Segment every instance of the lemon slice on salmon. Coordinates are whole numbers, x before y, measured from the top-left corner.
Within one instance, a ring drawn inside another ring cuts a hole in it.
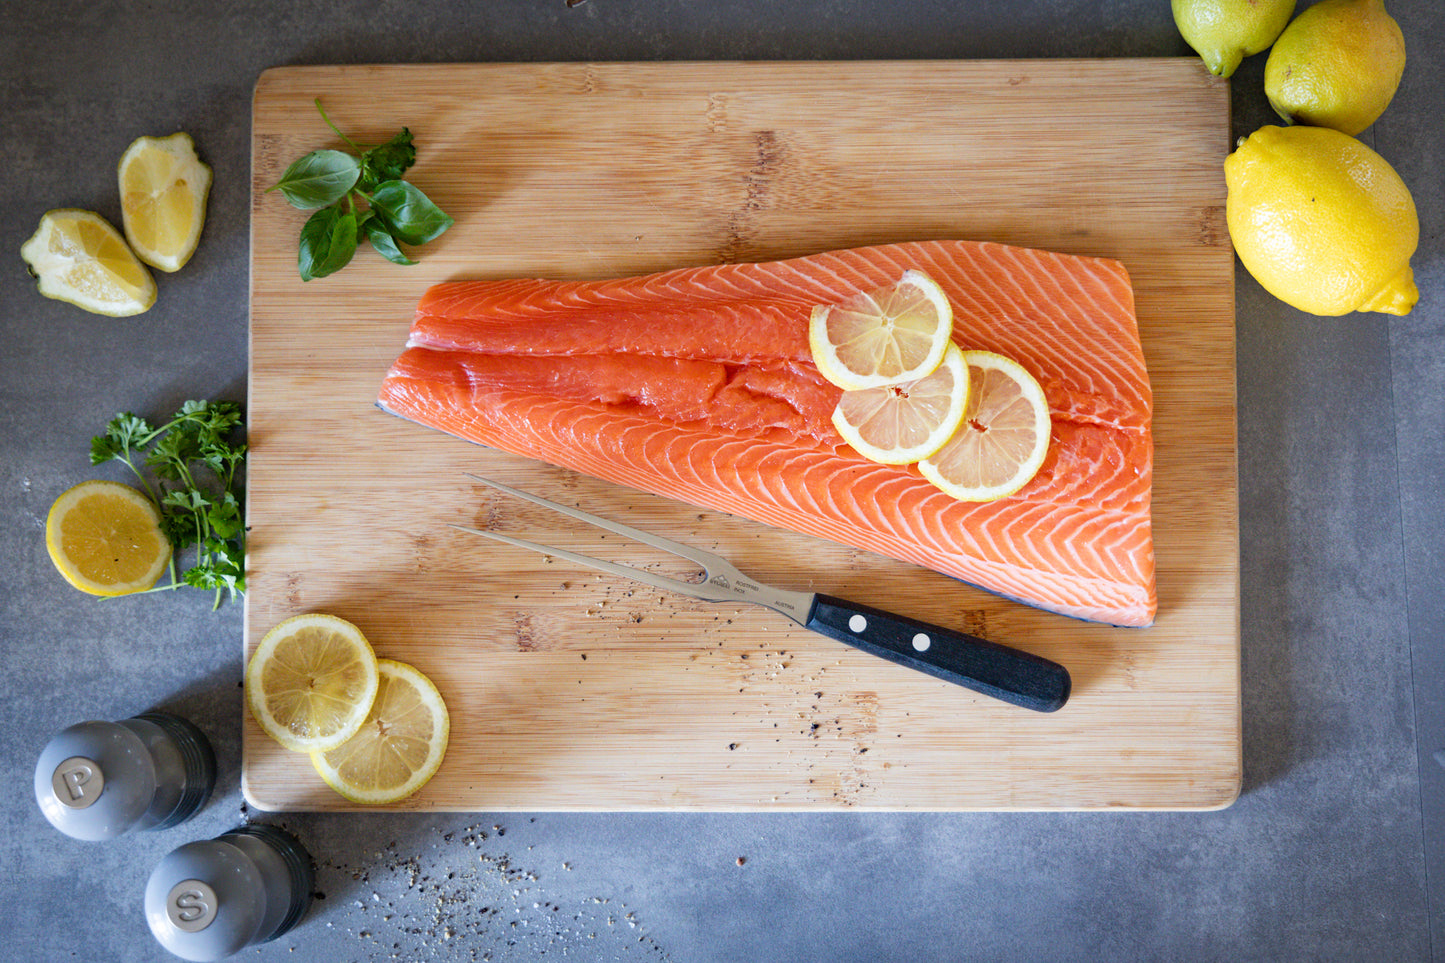
[[[1015,493],[1034,477],[1044,461],[1050,440],[1051,424],[1048,405],[1039,383],[1017,362],[992,352],[970,351],[962,352],[969,371],[970,393],[961,427],[936,453],[918,462],[918,468],[930,482],[957,499],[974,502],[992,501]]]
[[[45,536],[48,553],[63,577],[76,589],[98,596],[118,596],[152,588],[171,560],[172,547],[161,527],[161,514],[148,496],[129,486],[115,482],[96,480],[75,485],[58,496],[47,516]]]
[[[379,659],[380,687],[371,709],[358,732],[334,750],[311,753],[312,766],[329,786],[350,801],[368,804],[389,804],[405,799],[426,784],[438,769],[446,752],[450,725],[446,704],[431,680],[411,665],[387,659]]]
[[[36,232],[22,245],[21,254],[38,283],[38,290],[44,296],[65,301],[90,312],[115,317],[132,316],[148,310],[156,300],[157,290],[154,280],[117,230],[101,216],[91,211],[72,209],[57,209],[45,213]]]
[[[921,271],[908,270],[894,284],[858,294],[840,303],[813,307],[810,318],[809,335],[812,358],[825,379],[846,390],[858,390],[922,378],[940,365],[952,333],[952,307],[939,285]]]
[[[844,392],[832,415],[832,423],[848,444],[868,459],[885,464],[908,464],[932,455],[957,431],[965,414],[969,391],[968,369],[962,351],[948,343],[941,364],[931,372],[918,380]]]
[[[342,744],[359,730],[377,694],[379,682],[377,660],[369,642],[355,625],[334,616],[315,613],[291,617],[271,629],[263,638],[247,666],[244,685],[250,711],[266,733],[288,749],[304,752],[327,751]]]
[[[163,271],[174,272],[184,265],[195,251],[205,219],[207,198],[212,181],[212,169],[199,160],[191,137],[182,131],[163,138],[144,136],[136,139],[123,154],[117,166],[125,236],[136,255],[147,264]]]

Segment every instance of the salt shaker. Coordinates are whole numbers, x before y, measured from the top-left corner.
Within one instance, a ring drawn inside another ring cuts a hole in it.
[[[66,835],[82,840],[107,840],[130,831],[158,830],[176,825],[198,812],[210,797],[216,778],[216,762],[210,743],[198,728],[183,718],[164,712],[150,712],[117,722],[87,721],[68,727],[50,741],[40,755],[34,777],[35,798],[48,821]]]
[[[144,896],[145,916],[153,934],[166,950],[184,959],[194,961],[218,961],[250,946],[275,939],[299,924],[311,903],[314,874],[310,855],[294,836],[276,827],[258,824],[239,827],[214,839],[185,844],[164,857],[149,877]]]

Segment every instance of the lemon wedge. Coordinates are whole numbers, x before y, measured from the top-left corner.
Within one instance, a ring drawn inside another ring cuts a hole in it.
[[[846,390],[856,390],[916,380],[932,372],[940,364],[952,333],[952,308],[942,289],[922,271],[907,270],[896,283],[872,291],[862,292],[839,304],[814,306],[810,316],[809,333],[812,358],[825,379]]]
[[[144,136],[136,139],[123,154],[117,167],[125,236],[136,255],[148,265],[167,272],[174,272],[184,265],[195,251],[205,219],[207,199],[212,180],[212,170],[198,159],[192,138],[182,131],[164,138]]]
[[[970,393],[961,428],[933,455],[918,462],[918,468],[931,483],[957,499],[974,502],[992,501],[1016,493],[1036,475],[1046,456],[1051,432],[1049,410],[1041,386],[1019,363],[992,352],[968,351],[962,353],[969,371]]]
[[[115,317],[132,316],[148,310],[156,299],[156,287],[153,278],[131,250],[122,236],[109,222],[94,212],[75,209],[56,209],[45,213],[36,232],[22,245],[21,254],[38,283],[38,290],[42,295],[71,303],[90,312]]]
[[[342,744],[360,729],[378,692],[378,663],[370,644],[356,625],[334,616],[313,613],[288,618],[266,633],[249,662],[245,677],[245,691],[251,712],[265,732],[287,748],[302,752],[327,751]]]
[[[965,412],[969,391],[968,369],[961,352],[954,344],[948,344],[941,365],[919,380],[844,392],[832,415],[832,422],[845,441],[866,458],[885,464],[908,464],[933,454],[958,430]]]
[[[64,578],[75,588],[93,595],[118,596],[152,588],[169,563],[173,550],[161,527],[161,514],[148,496],[129,486],[114,482],[98,480],[83,482],[63,492],[54,502],[47,516],[45,537],[49,555]]]
[[[379,659],[380,687],[374,703],[359,731],[336,749],[311,753],[312,765],[327,784],[349,801],[367,804],[387,804],[399,801],[418,791],[437,772],[446,751],[449,734],[449,716],[443,699],[431,680],[411,665],[387,659]]]

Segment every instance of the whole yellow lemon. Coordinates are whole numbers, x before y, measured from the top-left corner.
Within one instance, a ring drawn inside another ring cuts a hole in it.
[[[1324,0],[1304,10],[1279,36],[1266,63],[1265,92],[1273,108],[1286,122],[1329,127],[1356,136],[1379,117],[1396,93],[1402,75],[1406,56],[1403,35],[1397,23],[1385,10],[1381,0]]]
[[[1332,316],[1361,310],[1407,315],[1419,298],[1409,261],[1418,244],[1419,224],[1413,197],[1400,177],[1382,157],[1352,137],[1331,128],[1265,126],[1243,141],[1223,164],[1228,192],[1226,214],[1231,238],[1242,263],[1268,292],[1301,311]]]
[[[1223,77],[1231,76],[1244,58],[1268,49],[1288,23],[1295,7],[1295,0],[1171,0],[1173,16],[1183,39],[1196,51],[1213,74]]]

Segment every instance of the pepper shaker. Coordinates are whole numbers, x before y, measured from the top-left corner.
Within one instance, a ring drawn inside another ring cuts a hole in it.
[[[314,878],[311,857],[295,837],[269,824],[241,826],[212,840],[192,842],[175,849],[156,866],[146,886],[144,902],[147,921],[155,938],[167,951],[189,961],[217,961],[246,947],[275,939],[299,924],[310,905]]]
[[[87,721],[68,727],[50,741],[40,755],[34,777],[35,798],[48,821],[66,835],[82,840],[107,840],[130,831],[160,830],[176,825],[198,812],[210,797],[216,778],[216,762],[210,743],[198,728],[183,718],[164,712],[149,712],[119,722]]]

